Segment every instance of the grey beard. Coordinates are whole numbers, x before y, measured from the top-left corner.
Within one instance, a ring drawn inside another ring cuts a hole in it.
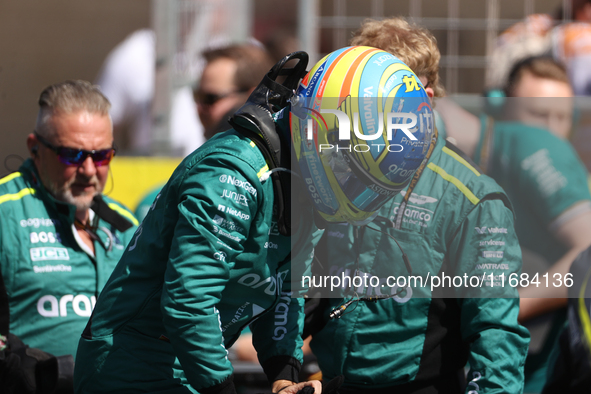
[[[47,186],[48,190],[56,200],[64,202],[75,206],[77,211],[85,211],[89,209],[92,204],[92,200],[96,194],[100,194],[101,191],[99,190],[95,193],[85,193],[75,197],[72,193],[70,186],[73,182],[66,184],[62,185],[58,185],[50,181]],[[98,185],[98,181],[96,184]]]

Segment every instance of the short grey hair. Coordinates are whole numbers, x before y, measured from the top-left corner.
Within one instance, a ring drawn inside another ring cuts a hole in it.
[[[100,90],[98,85],[94,85],[89,82],[81,80],[68,80],[63,82],[51,85],[45,88],[41,93],[38,100],[39,110],[36,126],[36,132],[46,137],[51,133],[50,124],[51,116],[58,114],[72,114],[81,111],[108,116],[111,105],[109,101]]]

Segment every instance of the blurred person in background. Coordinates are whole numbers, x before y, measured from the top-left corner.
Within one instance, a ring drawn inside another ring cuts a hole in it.
[[[218,133],[232,128],[227,119],[242,106],[250,94],[270,69],[273,64],[265,50],[253,44],[235,44],[230,46],[209,50],[203,53],[206,62],[199,85],[193,92],[200,119],[205,129],[202,137],[207,140]],[[148,192],[134,210],[138,220],[142,221],[160,190],[162,185]]]
[[[204,128],[204,135],[207,140],[219,132],[225,131],[231,128],[228,119],[245,101],[273,64],[266,50],[254,44],[240,44],[209,50],[202,54],[206,62],[198,87],[194,90],[194,96],[200,120]]]
[[[523,272],[532,280],[540,279],[538,285],[526,282],[519,290],[521,296],[519,319],[533,334],[525,367],[525,392],[539,393],[545,384],[550,353],[557,343],[558,336],[566,320],[567,287],[564,279],[574,258],[591,243],[591,198],[587,181],[587,171],[570,143],[562,137],[570,127],[553,127],[560,138],[551,133],[549,129],[518,122],[495,121],[492,117],[483,115],[477,117],[460,108],[448,99],[438,101],[438,109],[445,122],[448,135],[455,140],[460,148],[469,154],[485,173],[497,181],[507,193],[515,210],[516,220],[516,229],[524,257]],[[535,106],[537,99],[528,104],[525,96],[519,99],[536,111],[545,111]],[[515,115],[534,123],[528,114]],[[521,95],[525,93],[522,85],[517,87]],[[559,88],[567,94],[564,83]],[[571,101],[566,98],[558,98],[566,103]],[[571,115],[564,123],[573,121]],[[514,104],[507,101],[508,108]],[[547,128],[551,123],[544,121]]]
[[[591,95],[591,67],[588,66],[591,62],[591,0],[572,0],[571,8],[573,22],[560,24],[551,31],[551,52],[554,58],[564,64],[565,64],[574,93],[578,96],[587,96]],[[560,20],[563,16],[558,14]]]
[[[566,65],[566,69],[575,95],[591,95],[591,69],[588,65],[591,60],[591,0],[570,0],[571,15],[573,22],[562,23],[564,12],[562,3],[554,15],[540,14],[528,15],[523,21],[516,24],[499,35],[486,76],[486,85],[488,89],[500,89],[506,86],[508,76],[514,64],[528,57],[544,55],[551,56],[561,63]]]
[[[311,348],[316,356],[324,377],[329,379],[341,374],[346,378],[340,393],[374,394],[385,393],[459,393],[463,391],[485,393],[521,393],[523,386],[523,365],[527,351],[528,333],[517,321],[519,303],[516,288],[485,288],[477,296],[461,287],[430,290],[418,288],[361,286],[353,297],[373,296],[373,302],[359,300],[336,319],[329,319],[329,312],[342,309],[346,302],[339,298],[330,298],[320,304],[321,312],[314,323],[325,327],[312,334]],[[519,273],[521,269],[521,255],[513,224],[513,214],[507,196],[493,180],[482,174],[460,150],[446,140],[444,130],[436,130],[430,144],[421,148],[429,153],[409,185],[382,208],[374,222],[364,227],[329,223],[319,247],[325,246],[328,266],[323,274],[351,271],[362,277],[365,273],[381,278],[391,275],[398,278],[409,274],[427,277],[441,274],[477,276]],[[373,46],[387,51],[406,63],[416,73],[431,99],[445,94],[438,77],[440,53],[434,36],[426,29],[410,24],[400,17],[380,21],[368,20],[354,36],[350,44]],[[491,227],[506,230],[492,235],[478,233],[474,229]],[[467,361],[470,366],[467,382],[463,371]],[[386,267],[384,273],[378,274],[379,267]],[[412,268],[404,269],[406,261]],[[434,119],[429,116],[432,128]]]
[[[517,63],[510,72],[505,90],[507,98],[502,117],[506,120],[511,120],[533,125],[547,129],[560,138],[569,139],[573,126],[574,104],[573,99],[574,93],[569,81],[565,68],[561,64],[549,57],[531,57]]]
[[[270,35],[266,41],[265,39],[265,47],[267,51],[275,63],[280,60],[287,55],[293,52],[297,51],[301,49],[301,45],[298,39],[291,33],[285,30],[281,30]]]
[[[76,352],[79,335],[85,326],[101,290],[122,254],[138,223],[129,211],[102,194],[109,174],[109,164],[115,153],[109,102],[96,86],[84,81],[67,81],[46,87],[40,95],[38,116],[34,132],[27,137],[27,146],[31,156],[17,171],[0,180],[0,283],[0,335],[3,355],[0,367],[5,379],[0,384],[7,389],[19,376],[24,380],[13,388],[15,393],[35,392],[35,364],[42,361],[53,362],[59,366],[59,376],[46,376],[66,392],[72,392],[73,356]],[[38,392],[50,392],[52,387],[42,386]],[[37,381],[43,368],[37,367]],[[5,374],[10,364],[14,369]]]
[[[125,153],[136,155],[152,155],[154,117],[152,113],[152,108],[155,91],[156,57],[156,38],[153,30],[143,29],[132,33],[109,53],[103,65],[96,82],[112,104],[110,112],[113,122],[115,138]],[[172,91],[171,111],[169,120],[171,152],[176,156],[186,156],[204,142],[203,128],[198,119],[190,86],[184,86]]]

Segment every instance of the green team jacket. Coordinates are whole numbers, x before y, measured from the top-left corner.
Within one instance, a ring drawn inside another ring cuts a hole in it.
[[[345,386],[353,388],[380,388],[412,383],[416,389],[432,384],[439,379],[453,380],[468,361],[470,366],[466,393],[520,393],[523,389],[523,366],[529,342],[528,332],[517,323],[519,304],[517,291],[507,284],[509,274],[521,272],[521,253],[514,230],[512,210],[503,191],[493,180],[479,172],[460,151],[440,136],[434,151],[404,210],[400,229],[394,229],[386,220],[396,221],[400,205],[407,189],[382,208],[377,219],[355,237],[353,225],[331,225],[326,229],[330,275],[353,276],[357,269],[359,278],[376,276],[376,280],[353,283],[356,294],[369,296],[396,294],[393,298],[371,302],[359,302],[356,307],[351,306],[340,319],[330,320],[322,331],[314,335],[311,345],[325,377],[329,379],[341,373],[345,376]],[[485,282],[476,288],[466,287],[457,280],[445,290],[440,287],[421,287],[413,283],[390,286],[386,280],[388,276],[409,277],[399,247],[385,233],[395,237],[408,257],[413,274],[425,278],[444,273],[448,277],[474,277],[473,284],[485,274]],[[344,300],[331,298],[329,310],[341,304]],[[505,275],[505,287],[500,286],[500,274]],[[491,288],[491,273],[495,286]]]
[[[213,138],[186,158],[173,173],[139,228],[106,286],[80,342],[75,377],[76,392],[189,392],[189,384],[192,390],[218,389],[228,384],[232,369],[226,350],[237,338],[244,327],[250,324],[259,359],[270,381],[282,378],[295,380],[302,359],[300,334],[303,323],[302,299],[292,298],[290,271],[297,261],[290,259],[290,237],[279,235],[273,213],[273,182],[259,180],[268,169],[263,156],[253,142],[234,131],[229,131]],[[176,375],[174,366],[178,361],[186,378]]]
[[[97,232],[101,242],[95,242],[95,257],[91,253],[83,243],[77,241],[74,225],[75,207],[55,200],[42,186],[32,160],[26,160],[18,171],[0,179],[0,267],[9,300],[10,316],[10,331],[21,338],[28,346],[39,348],[56,356],[70,354],[75,355],[79,337],[87,322],[99,294],[135,231],[137,221],[127,210],[107,197],[103,197],[108,206],[124,218],[131,228],[121,233],[100,217]],[[100,216],[91,211],[92,217]]]

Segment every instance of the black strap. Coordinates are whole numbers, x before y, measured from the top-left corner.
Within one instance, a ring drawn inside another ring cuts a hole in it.
[[[300,80],[304,76],[309,56],[304,52],[294,52],[281,60],[267,73],[261,82],[254,90],[245,103],[229,120],[234,129],[253,141],[262,153],[271,170],[278,167],[291,169],[291,150],[289,142],[278,133],[273,118],[273,114],[286,106]],[[271,175],[278,212],[278,231],[285,236],[290,236],[292,232],[291,211],[291,176],[285,172],[273,172]],[[293,68],[285,68],[286,63],[291,60],[299,60]],[[282,83],[275,82],[279,76],[287,76]]]
[[[93,202],[91,208],[97,216],[113,226],[117,231],[123,232],[133,227],[133,223],[117,212],[109,207],[107,203],[103,199],[101,195],[98,195],[93,198]]]
[[[445,141],[445,146],[463,159],[476,169],[476,170],[482,174],[484,173],[480,167],[465,153],[459,148],[451,142],[448,140]]]
[[[10,324],[10,311],[8,297],[5,285],[2,274],[1,267],[0,270],[0,335],[8,337]]]

